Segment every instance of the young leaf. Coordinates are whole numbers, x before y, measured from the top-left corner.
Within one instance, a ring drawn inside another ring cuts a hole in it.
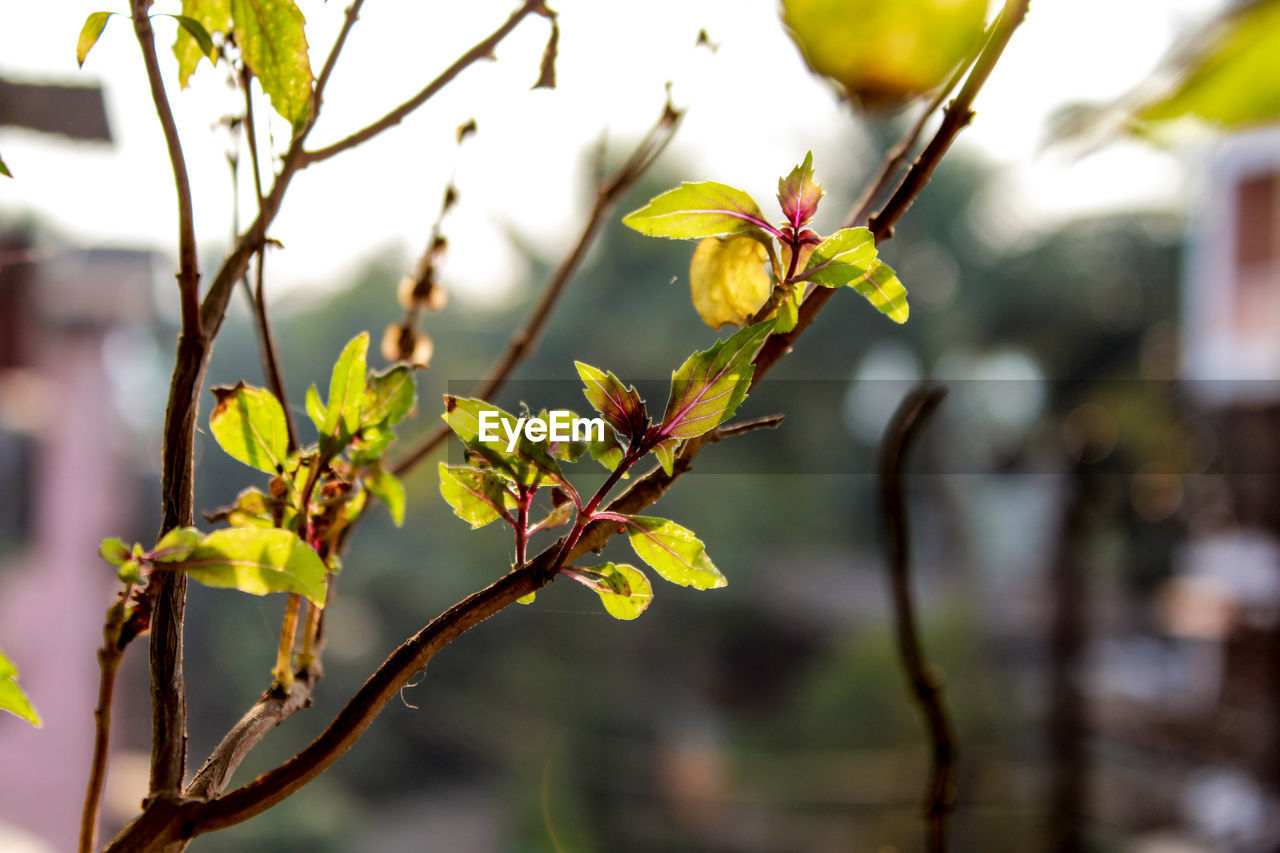
[[[472,529],[482,527],[505,514],[504,502],[507,492],[500,478],[491,472],[461,466],[453,467],[441,462],[438,467],[440,479],[440,489],[442,496],[453,509],[456,516],[470,523]]]
[[[779,305],[776,317],[776,324],[773,331],[779,333],[784,333],[792,331],[798,323],[799,307],[804,295],[804,285],[791,285],[791,291],[783,299]]]
[[[38,728],[42,726],[40,718],[26,695],[17,684],[18,673],[16,668],[0,650],[0,709],[11,713]]]
[[[7,177],[12,178],[12,175],[6,164],[4,163],[3,159],[0,159],[0,175]]]
[[[778,200],[788,223],[795,229],[800,229],[813,218],[820,200],[824,194],[820,184],[814,180],[814,171],[812,167],[812,152],[809,151],[802,164],[795,167],[787,177],[779,179]]]
[[[588,446],[591,456],[605,468],[610,471],[615,470],[623,460],[625,453],[623,448],[612,430],[605,430],[604,441],[594,440]],[[623,478],[628,479],[629,475],[624,473]]]
[[[304,16],[293,0],[231,0],[231,10],[236,42],[247,65],[261,83],[275,110],[290,123],[296,133],[305,124],[310,114],[313,77],[308,55]]]
[[[151,556],[154,561],[158,563],[180,562],[188,558],[203,539],[203,534],[197,529],[188,527],[171,529],[157,544]]]
[[[175,16],[181,24],[173,46],[173,51],[178,63],[180,88],[186,88],[200,60],[207,57],[211,64],[216,62],[217,56],[208,34],[216,32],[223,33],[229,32],[231,15],[230,0],[183,0],[182,15]],[[199,29],[191,26],[188,22],[198,25]],[[202,31],[203,40],[199,35]]]
[[[703,239],[696,248],[690,263],[690,285],[693,305],[704,322],[714,330],[727,323],[740,327],[767,302],[771,289],[771,279],[765,268],[768,258],[766,246],[751,235],[735,235],[726,238],[712,237]]]
[[[335,453],[345,445],[359,428],[366,387],[367,359],[369,337],[367,332],[362,332],[347,344],[336,362],[331,375],[328,403],[320,430],[323,442],[336,442],[341,446],[327,448],[329,453]]]
[[[803,278],[814,283],[829,287],[840,287],[848,284],[868,272],[877,256],[874,238],[869,229],[862,227],[842,229],[821,242],[813,252],[803,272]]]
[[[233,504],[204,515],[209,522],[224,521],[234,527],[248,527],[267,528],[276,526],[274,509],[279,508],[282,512],[282,525],[287,527],[295,514],[287,501],[272,499],[257,488],[251,487],[240,492]]]
[[[131,548],[119,538],[107,538],[102,540],[99,550],[99,556],[108,563],[117,566],[119,566],[131,558]]]
[[[576,507],[571,501],[562,504],[552,510],[542,519],[529,527],[528,533],[532,534],[538,531],[565,525],[572,518]]]
[[[82,67],[90,51],[94,46],[99,38],[109,18],[116,13],[103,11],[98,11],[90,14],[87,18],[80,33],[77,44],[77,56],[78,66]]]
[[[315,384],[311,384],[308,388],[305,395],[305,404],[306,412],[319,432],[323,429],[325,417],[325,406],[321,400]]]
[[[398,365],[380,373],[374,373],[368,377],[360,420],[362,425],[396,424],[412,411],[416,403],[416,392],[413,373],[406,365]]]
[[[679,444],[679,440],[675,438],[667,438],[655,445],[653,451],[658,459],[664,471],[668,477],[673,476],[675,453]]]
[[[774,321],[770,320],[745,328],[703,352],[694,353],[673,375],[670,394],[660,431],[664,438],[686,439],[699,436],[731,417],[746,396],[754,371],[753,358],[774,326]]]
[[[288,445],[287,425],[283,409],[274,395],[264,389],[248,386],[242,381],[233,387],[215,387],[211,389],[218,401],[210,417],[210,429],[222,449],[234,458],[256,469],[274,474],[282,471]]]
[[[386,505],[396,526],[402,526],[404,518],[406,496],[404,486],[398,478],[378,465],[374,465],[367,469],[364,478],[364,483],[368,491],[383,501]]]
[[[481,400],[445,395],[446,411],[443,418],[468,448],[476,452],[492,466],[495,471],[521,485],[532,486],[539,485],[549,479],[558,481],[564,479],[560,467],[548,451],[546,444],[529,440],[519,428],[519,420],[500,408]],[[515,445],[509,452],[510,436],[518,433]],[[487,423],[488,432],[481,434]]]
[[[628,537],[636,554],[669,582],[700,589],[718,588],[727,585],[727,580],[706,555],[704,545],[691,531],[671,521],[654,517],[632,516],[627,519]]]
[[[627,215],[622,223],[646,235],[679,239],[702,238],[762,229],[773,232],[756,202],[744,191],[718,182],[708,181],[697,183],[685,183],[654,198],[646,206]]]
[[[893,269],[877,260],[864,275],[850,282],[849,285],[859,292],[875,307],[895,322],[901,324],[908,320],[909,312],[906,290],[897,277]]]
[[[606,563],[600,566],[585,568],[575,566],[562,571],[565,575],[597,592],[607,612],[617,620],[634,620],[650,605],[652,598],[652,588],[648,579],[643,572],[628,564]]]
[[[605,372],[581,362],[575,362],[575,366],[585,385],[583,392],[588,401],[620,435],[630,437],[638,435],[647,425],[647,415],[644,403],[635,388],[626,386],[611,372]]]
[[[170,564],[173,569],[184,572],[193,579],[209,586],[231,588],[255,595],[263,595],[274,592],[296,593],[307,598],[320,608],[324,607],[326,588],[326,567],[314,550],[292,532],[280,529],[232,528],[218,530],[205,536],[202,542],[192,550],[186,559]]]
[[[549,435],[546,443],[547,451],[552,458],[562,461],[573,462],[580,458],[588,450],[589,440],[571,438],[564,441],[553,440]],[[578,418],[577,414],[571,410],[557,409],[556,412],[561,414],[561,418],[567,418],[571,424]],[[551,424],[551,415],[548,410],[542,409],[536,417]],[[588,436],[595,435],[592,431],[588,429]],[[603,432],[608,433],[612,431],[606,427]]]

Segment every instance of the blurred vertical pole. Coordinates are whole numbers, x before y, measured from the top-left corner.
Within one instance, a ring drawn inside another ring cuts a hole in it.
[[[1088,584],[1084,557],[1089,530],[1089,511],[1099,497],[1098,474],[1087,450],[1073,466],[1069,478],[1056,552],[1049,576],[1049,598],[1051,613],[1048,638],[1049,670],[1047,733],[1050,780],[1048,801],[1047,850],[1057,853],[1073,853],[1084,849],[1083,830],[1088,771],[1085,744],[1087,722],[1086,703],[1081,684],[1082,660],[1086,645]]]

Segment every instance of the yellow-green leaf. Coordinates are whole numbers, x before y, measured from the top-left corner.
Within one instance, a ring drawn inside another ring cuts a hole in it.
[[[814,283],[829,287],[839,287],[847,285],[870,270],[877,257],[877,251],[873,235],[867,227],[841,229],[824,240],[814,249],[803,271],[803,278]]]
[[[77,43],[77,56],[78,66],[82,67],[90,51],[94,46],[99,38],[109,18],[118,13],[102,11],[90,13],[86,19],[79,36]]]
[[[652,199],[646,206],[627,215],[622,223],[646,235],[682,239],[701,238],[768,228],[765,218],[758,205],[746,192],[731,186],[712,181],[696,183],[687,182]]]
[[[907,301],[907,293],[893,269],[877,260],[866,273],[850,282],[849,285],[859,292],[875,307],[895,322],[901,324],[907,322],[909,315],[909,307]]]
[[[347,444],[360,426],[367,380],[367,356],[369,337],[367,332],[362,332],[347,343],[335,364],[331,376],[328,401],[320,431],[327,452],[336,453]]]
[[[768,260],[767,248],[758,240],[749,235],[736,235],[728,237],[708,237],[699,243],[692,257],[690,268],[690,284],[693,305],[704,322],[714,330],[727,323],[740,327],[767,301],[771,289],[771,280],[765,266]]]
[[[215,33],[225,33],[230,30],[231,0],[182,0],[182,16],[176,16],[180,24],[172,50],[178,62],[179,81],[182,88],[186,88],[192,75],[202,58],[207,58],[211,64],[216,62],[217,54],[208,35]],[[198,35],[200,31],[204,33],[203,39]],[[192,23],[198,25],[199,29],[193,28]]]
[[[366,470],[364,482],[368,491],[383,501],[387,507],[396,526],[403,526],[406,498],[404,485],[395,475],[385,470],[379,465],[375,464]]]
[[[210,417],[210,429],[216,440],[225,452],[247,465],[268,473],[281,473],[287,453],[288,443],[288,430],[284,411],[278,400],[267,390],[246,385],[243,381],[231,388],[217,387],[211,389],[218,401]]]
[[[290,123],[296,132],[304,126],[310,114],[313,76],[308,53],[309,48],[304,29],[305,17],[293,0],[231,0],[231,12],[236,41],[249,68],[258,79],[276,111]]]
[[[507,492],[501,480],[493,473],[461,466],[449,466],[442,462],[438,465],[441,495],[454,510],[455,515],[469,523],[473,529],[484,526],[502,516],[504,512],[504,502]]]
[[[213,531],[181,561],[166,564],[167,568],[184,572],[193,579],[208,586],[230,588],[257,595],[279,592],[295,593],[306,597],[318,607],[324,607],[326,588],[326,568],[319,556],[292,531],[260,528],[232,528]]]
[[[729,338],[718,342],[706,351],[695,353],[673,374],[670,394],[661,427],[662,438],[688,439],[699,436],[731,417],[746,396],[754,373],[752,360],[774,326],[774,321],[770,320],[742,329]]]
[[[571,567],[561,571],[565,575],[595,591],[600,597],[607,612],[617,620],[633,620],[646,610],[652,600],[652,587],[647,577],[638,569],[628,564],[616,564],[612,562],[593,567]]]
[[[0,710],[9,712],[38,728],[42,726],[41,720],[28,698],[17,683],[18,670],[0,650]]]
[[[720,588],[727,584],[727,580],[706,554],[704,544],[687,528],[666,519],[631,515],[626,521],[628,537],[636,554],[669,582],[698,589]]]

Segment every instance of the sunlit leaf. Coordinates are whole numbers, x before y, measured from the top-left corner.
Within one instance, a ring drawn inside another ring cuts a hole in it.
[[[41,720],[28,698],[17,683],[18,672],[16,668],[0,650],[0,710],[6,711],[28,722],[38,728],[42,726]]]
[[[779,178],[778,200],[788,223],[796,229],[800,229],[811,220],[824,193],[820,184],[815,181],[812,165],[812,152],[808,152],[802,164],[798,165],[784,178]]]
[[[611,372],[605,372],[582,362],[575,362],[575,366],[584,384],[583,393],[587,400],[620,435],[630,437],[639,434],[647,425],[647,416],[644,403],[635,388],[627,386]]]
[[[107,538],[102,540],[99,549],[99,556],[108,563],[118,566],[130,559],[131,553],[130,546],[118,538]]]
[[[658,459],[660,464],[667,476],[672,476],[674,472],[674,464],[675,454],[679,444],[679,440],[675,438],[667,438],[655,445],[653,451]]]
[[[718,588],[727,585],[727,580],[706,555],[703,543],[687,528],[666,519],[638,516],[631,516],[626,523],[628,538],[637,555],[669,582],[698,589]]]
[[[225,33],[230,30],[231,9],[230,0],[182,0],[182,16],[176,16],[180,24],[173,47],[173,51],[178,63],[179,83],[182,88],[186,88],[192,75],[203,57],[211,63],[216,63],[217,56],[208,34]],[[200,26],[199,32],[183,20],[183,18]],[[203,40],[196,34],[203,30]]]
[[[806,280],[828,287],[842,287],[868,272],[877,257],[875,242],[870,230],[864,227],[842,229],[824,240],[814,249],[803,271]]]
[[[402,526],[404,519],[406,496],[403,484],[397,477],[380,466],[375,465],[366,470],[364,480],[365,486],[370,492],[384,502],[388,509],[396,526]]]
[[[727,323],[740,327],[765,304],[771,290],[771,281],[765,265],[768,260],[767,248],[753,236],[737,235],[725,238],[708,236],[699,243],[692,257],[690,267],[690,286],[693,305],[704,322],[714,330]]]
[[[295,132],[305,125],[310,113],[313,76],[309,60],[304,16],[293,0],[231,0],[231,10],[236,42],[247,65],[260,82],[274,109],[292,125]]]
[[[495,471],[521,485],[534,486],[550,480],[558,481],[563,478],[558,462],[551,456],[545,443],[531,441],[525,435],[518,418],[487,402],[471,398],[462,398],[446,395],[444,419],[468,448],[477,453],[491,465]],[[490,430],[482,435],[482,427],[487,422]],[[512,435],[517,436],[513,445],[511,439]]]
[[[696,183],[685,183],[654,198],[646,206],[627,215],[621,222],[644,234],[678,239],[701,238],[770,228],[756,202],[745,192],[731,186],[712,181]]]
[[[204,536],[202,532],[194,528],[174,528],[164,535],[156,545],[152,553],[152,559],[158,563],[180,562],[190,557],[192,553],[200,544]]]
[[[284,412],[278,400],[269,391],[240,383],[233,387],[216,387],[211,389],[217,401],[210,418],[210,430],[222,449],[234,458],[256,469],[270,473],[281,473],[288,446],[288,430]]]
[[[331,376],[328,401],[320,431],[322,438],[322,447],[334,454],[346,444],[359,428],[366,387],[367,357],[369,338],[367,332],[361,332],[346,345],[335,364]]]
[[[597,592],[607,612],[617,620],[635,620],[652,602],[652,588],[648,579],[640,570],[628,564],[616,564],[612,562],[593,567],[573,567],[563,570],[563,574]]]
[[[86,19],[79,36],[77,44],[77,56],[78,66],[82,67],[90,51],[98,40],[107,22],[114,12],[98,11],[90,14]]]
[[[588,447],[591,456],[605,468],[611,471],[615,470],[622,462],[625,454],[625,450],[612,430],[606,430],[603,440],[592,440]],[[629,478],[628,474],[623,474],[624,479]]]
[[[954,66],[976,48],[982,32],[988,0],[782,0],[782,17],[811,69],[839,83],[846,94],[865,106],[893,107],[940,86]]]
[[[325,418],[325,406],[314,383],[308,387],[305,396],[305,404],[306,412],[318,431],[323,429]]]
[[[502,480],[492,472],[459,466],[449,466],[441,461],[438,466],[441,493],[456,515],[469,523],[473,529],[481,527],[501,517],[507,492]]]
[[[893,269],[877,260],[865,274],[852,281],[848,284],[870,301],[872,305],[895,322],[901,324],[907,322],[909,315],[906,290],[898,279]]]
[[[189,577],[208,586],[232,588],[255,595],[263,595],[274,592],[296,593],[309,599],[318,607],[324,607],[326,567],[314,550],[306,544],[293,532],[279,529],[233,528],[213,531],[181,561],[167,564],[171,569],[185,572]]]
[[[572,502],[566,502],[555,508],[544,517],[529,528],[530,535],[537,531],[561,526],[568,523],[573,518],[576,508]]]
[[[3,159],[0,159],[0,175],[7,177],[12,178],[12,175],[6,164],[4,163]]]
[[[685,439],[699,436],[731,417],[746,396],[754,371],[752,360],[775,324],[771,320],[750,326],[717,343],[708,350],[693,354],[672,376],[671,391],[661,427],[661,435],[665,438]]]
[[[380,373],[374,373],[368,377],[360,420],[364,425],[386,424],[390,426],[399,422],[412,411],[416,403],[416,392],[413,371],[405,365],[398,365]]]

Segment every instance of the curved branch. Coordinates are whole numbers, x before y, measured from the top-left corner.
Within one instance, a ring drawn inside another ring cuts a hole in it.
[[[881,447],[880,468],[881,504],[887,531],[888,562],[899,654],[915,699],[924,717],[931,744],[931,771],[924,802],[924,814],[929,851],[942,853],[949,848],[949,818],[954,809],[953,777],[957,752],[952,722],[942,697],[943,680],[929,665],[924,655],[911,588],[908,513],[902,487],[902,470],[905,456],[925,422],[946,395],[944,388],[916,388],[903,399],[887,427]]]
[[[473,395],[481,400],[490,400],[518,365],[532,353],[559,298],[579,268],[609,213],[617,202],[647,171],[669,143],[683,114],[667,103],[661,116],[624,163],[611,177],[598,185],[593,208],[577,242],[552,273],[541,297],[523,326],[513,333],[505,348]],[[450,433],[447,425],[441,424],[410,448],[401,459],[394,462],[390,470],[400,477],[414,468],[444,441]]]

